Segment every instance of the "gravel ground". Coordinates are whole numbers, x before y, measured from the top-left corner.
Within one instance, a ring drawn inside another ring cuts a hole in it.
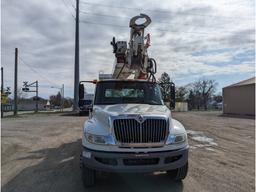
[[[66,116],[58,114],[53,114],[23,115],[17,118],[6,118],[2,119],[1,153],[2,179],[1,186],[3,192],[20,191],[28,192],[37,191],[37,192],[54,191],[70,192],[91,191],[148,191],[146,192],[154,191],[204,191],[220,191],[231,192],[240,191],[249,192],[255,190],[254,183],[254,179],[255,169],[254,165],[255,149],[254,137],[255,125],[253,119],[223,117],[219,112],[192,112],[182,113],[173,113],[174,118],[182,122],[188,131],[190,148],[189,161],[189,172],[187,178],[182,182],[178,183],[171,181],[167,175],[163,173],[135,174],[106,174],[98,175],[96,186],[85,190],[82,184],[79,165],[79,156],[81,149],[81,138],[82,130],[81,128],[86,117]]]

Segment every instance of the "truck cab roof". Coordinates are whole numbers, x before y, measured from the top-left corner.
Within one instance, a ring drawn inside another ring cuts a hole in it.
[[[97,80],[97,83],[102,82],[113,82],[111,81],[116,82],[144,82],[153,83],[157,83],[155,82],[154,82],[142,79],[104,79],[102,80]]]

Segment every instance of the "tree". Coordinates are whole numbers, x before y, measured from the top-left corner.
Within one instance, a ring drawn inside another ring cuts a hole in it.
[[[64,108],[68,108],[72,106],[73,102],[74,101],[70,98],[64,98]]]
[[[189,105],[194,107],[195,109],[195,107],[199,110],[201,106],[202,108],[203,106],[204,110],[207,110],[208,107],[207,106],[210,99],[213,95],[216,89],[217,84],[215,80],[199,79],[201,80],[199,80],[195,82],[190,85],[190,89],[189,102],[193,102]]]
[[[49,98],[51,105],[57,106],[61,106],[62,102],[62,97],[59,91],[57,94],[58,95],[51,95]]]
[[[49,98],[50,104],[54,106],[61,106],[62,104],[62,99],[63,101],[63,106],[64,108],[68,108],[72,106],[73,102],[73,100],[72,99],[68,97],[63,99],[61,96],[60,92],[59,91],[57,95],[51,95]]]
[[[214,95],[213,98],[213,100],[217,102],[218,103],[222,102],[223,100],[223,98],[221,94],[217,94],[219,95]]]
[[[190,89],[189,93],[187,101],[188,101],[188,106],[189,110],[191,110],[195,108],[195,96],[193,91],[191,90]]]
[[[182,102],[186,101],[186,96],[188,92],[188,90],[185,86],[181,86],[177,88],[175,93],[176,95],[176,101],[178,102]]]
[[[216,84],[215,80],[201,80],[201,92],[203,101],[204,109],[207,110],[207,105],[209,100],[212,96],[216,90],[217,82]]]
[[[169,99],[170,95],[170,88],[169,83],[171,82],[170,80],[170,76],[165,72],[164,72],[159,79],[159,83],[160,83],[161,90],[163,97],[165,100]]]

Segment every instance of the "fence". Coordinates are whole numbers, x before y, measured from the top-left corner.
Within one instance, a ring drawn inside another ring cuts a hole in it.
[[[188,111],[188,103],[186,102],[177,102],[175,103],[175,107],[174,111],[184,112]]]
[[[11,104],[1,104],[1,109],[4,113],[5,112],[13,111],[13,105]]]

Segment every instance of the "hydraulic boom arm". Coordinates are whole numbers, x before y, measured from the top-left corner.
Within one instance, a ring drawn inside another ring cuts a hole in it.
[[[154,75],[156,72],[156,63],[154,59],[148,56],[147,50],[150,45],[150,34],[144,35],[144,31],[147,26],[151,23],[150,17],[144,14],[139,14],[141,15],[131,18],[129,26],[131,28],[130,33],[130,40],[127,47],[127,41],[116,41],[114,36],[111,44],[113,47],[113,52],[116,58],[114,65],[112,77],[115,79],[146,79],[150,80],[155,81]],[[137,24],[136,21],[139,19],[145,19],[145,22],[141,24]]]

